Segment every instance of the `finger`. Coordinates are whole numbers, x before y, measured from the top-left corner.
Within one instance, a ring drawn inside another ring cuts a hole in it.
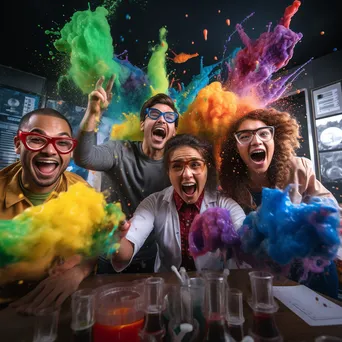
[[[53,290],[54,286],[53,288],[50,286],[46,286],[42,292],[34,298],[32,302],[27,305],[26,311],[28,312],[32,312],[32,310],[36,309],[45,299],[45,298],[49,296],[49,295]]]
[[[71,294],[75,292],[76,291],[65,291],[61,293],[61,294],[58,298],[55,304],[55,307],[60,307],[64,302]]]
[[[90,99],[93,100],[99,100],[103,102],[105,102],[105,99],[101,92],[98,90],[94,90],[96,91],[91,92],[89,96]]]
[[[97,82],[95,88],[96,90],[102,87],[104,80],[105,79],[104,76],[101,76]]]
[[[45,308],[51,306],[51,305],[61,293],[60,289],[56,288],[53,291],[47,295],[41,303],[32,308],[33,311],[37,311]]]
[[[108,82],[106,87],[106,91],[107,95],[111,94],[111,93],[113,86],[116,76],[113,74],[110,78]]]
[[[107,94],[103,88],[99,88],[98,91],[99,92],[100,92],[103,97],[104,100],[101,102],[106,103],[107,101]]]
[[[41,291],[44,286],[44,284],[42,281],[36,288],[20,299],[10,304],[11,307],[16,308],[31,302]]]

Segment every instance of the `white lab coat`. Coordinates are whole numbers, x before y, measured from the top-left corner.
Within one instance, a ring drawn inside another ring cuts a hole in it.
[[[153,229],[155,233],[155,237],[158,249],[154,269],[155,272],[160,272],[171,271],[171,266],[174,265],[179,268],[182,260],[181,251],[181,239],[179,218],[174,201],[173,196],[174,188],[171,186],[159,192],[152,194],[143,200],[137,208],[131,221],[131,226],[126,237],[134,246],[134,253],[131,260],[125,264],[121,263],[117,265],[113,264],[114,269],[119,272],[128,266],[136,253],[138,252]],[[206,189],[200,211],[202,214],[207,208],[220,207],[229,210],[234,226],[236,230],[241,227],[245,216],[244,212],[240,206],[233,200],[224,196],[218,192],[210,192]],[[200,270],[204,268],[209,269],[217,269],[218,264],[222,265],[221,260],[221,253],[217,251],[214,253],[208,253],[200,257],[195,258],[196,269]]]

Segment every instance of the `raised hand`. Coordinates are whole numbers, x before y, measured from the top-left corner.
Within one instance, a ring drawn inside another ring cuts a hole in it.
[[[103,85],[103,83],[105,79],[103,76],[97,81],[95,88],[89,95],[88,106],[88,108],[91,112],[92,113],[96,115],[100,115],[105,109],[107,109],[111,101],[112,97],[112,88],[114,83],[115,77],[115,75],[112,75],[107,84],[106,88],[104,90]]]
[[[86,112],[84,117],[81,123],[81,130],[88,131],[92,131],[96,130],[97,124],[99,121],[103,112],[107,109],[112,99],[113,93],[112,95],[112,90],[115,79],[115,75],[112,75],[107,84],[106,89],[103,88],[103,84],[105,79],[103,75],[96,83],[95,89],[89,94],[88,99],[88,104]]]

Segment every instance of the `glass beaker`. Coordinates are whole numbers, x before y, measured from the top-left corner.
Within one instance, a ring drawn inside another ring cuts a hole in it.
[[[144,294],[143,287],[144,281],[116,284],[115,283],[103,286],[97,290],[97,301],[95,313],[95,323],[93,327],[93,332],[94,342],[112,341],[123,342],[129,341],[136,342],[140,341],[139,332],[144,323]]]

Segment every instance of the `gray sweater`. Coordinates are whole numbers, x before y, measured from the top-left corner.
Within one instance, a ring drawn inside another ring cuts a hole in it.
[[[142,142],[126,141],[115,141],[111,140],[101,145],[97,146],[96,141],[96,134],[92,132],[82,132],[78,140],[78,145],[74,152],[74,159],[76,164],[81,167],[91,170],[98,171],[102,171],[101,190],[109,194],[107,202],[121,202],[123,211],[128,218],[132,217],[135,210],[142,200],[151,194],[162,190],[170,185],[169,179],[163,167],[163,160],[153,160],[148,157],[142,152]],[[155,256],[156,250],[153,234],[151,234],[142,248],[136,256],[136,260],[148,259]]]

